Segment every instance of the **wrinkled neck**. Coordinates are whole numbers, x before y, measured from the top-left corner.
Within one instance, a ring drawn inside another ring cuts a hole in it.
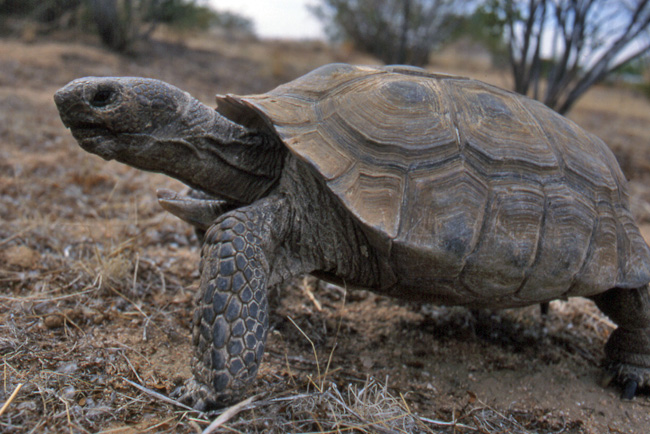
[[[213,109],[193,99],[188,105],[187,109],[180,118],[181,125],[170,126],[169,131],[152,138],[155,142],[153,146],[164,151],[147,153],[163,160],[155,164],[164,173],[177,179],[190,186],[237,203],[250,203],[261,197],[276,184],[280,174],[285,151],[277,139],[269,134],[250,130],[224,117]]]

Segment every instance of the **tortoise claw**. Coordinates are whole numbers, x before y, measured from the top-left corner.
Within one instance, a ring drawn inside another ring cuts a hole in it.
[[[602,383],[603,387],[607,387],[612,382],[616,383],[618,387],[622,387],[622,392],[620,396],[622,400],[632,400],[639,390],[645,390],[650,389],[650,367],[639,366],[620,362],[618,363],[610,363],[607,367],[602,378]]]
[[[189,406],[200,412],[205,412],[215,407],[215,403],[209,399],[210,393],[206,387],[201,385],[193,378],[186,381],[183,385],[176,388],[170,395],[173,398],[184,404]]]
[[[621,399],[624,400],[632,400],[634,397],[636,393],[639,384],[637,380],[632,379],[628,379],[625,383],[623,389],[623,391],[621,395]]]

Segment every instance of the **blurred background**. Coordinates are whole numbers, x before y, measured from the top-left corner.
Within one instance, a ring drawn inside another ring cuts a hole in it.
[[[649,46],[650,5],[647,0],[519,0],[280,0],[274,1],[249,0],[0,0],[0,33],[28,39],[65,30],[96,34],[107,47],[118,52],[136,52],[138,43],[150,38],[163,27],[182,38],[197,32],[206,32],[233,40],[248,38],[319,40],[350,47],[373,56],[381,63],[426,66],[445,48],[455,44],[459,55],[488,56],[493,66],[509,71],[514,90],[541,100],[561,113],[567,113],[581,96],[594,84],[614,75],[613,79],[636,85],[641,92],[649,93],[647,66]]]

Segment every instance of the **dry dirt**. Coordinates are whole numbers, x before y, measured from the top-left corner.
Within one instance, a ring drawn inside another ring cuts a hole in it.
[[[181,185],[160,175],[143,173],[84,153],[60,123],[51,97],[55,90],[73,78],[89,75],[137,75],[163,79],[187,90],[209,104],[215,92],[260,93],[330,61],[373,62],[350,51],[312,43],[224,41],[204,37],[181,43],[166,37],[140,48],[134,56],[120,57],[74,35],[55,42],[0,40],[0,357],[0,404],[10,402],[0,414],[0,433],[53,432],[195,432],[205,427],[211,417],[185,411],[135,387],[134,383],[167,396],[189,376],[189,326],[198,277],[198,246],[190,228],[163,212],[154,200],[156,187],[180,189]],[[273,294],[268,350],[255,387],[254,408],[242,411],[220,429],[224,432],[495,432],[647,433],[650,426],[650,400],[647,393],[629,402],[619,401],[617,388],[600,386],[602,347],[614,326],[588,301],[553,302],[549,316],[542,319],[538,307],[494,312],[413,305],[361,291],[348,291],[306,277]],[[609,142],[629,178],[633,209],[647,239],[650,235],[650,102],[628,89],[601,86],[590,93],[571,115],[577,122]],[[447,52],[431,68],[507,85],[505,72],[494,71],[478,56]]]

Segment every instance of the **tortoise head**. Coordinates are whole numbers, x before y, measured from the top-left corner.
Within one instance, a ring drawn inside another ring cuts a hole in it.
[[[150,149],[154,143],[170,139],[177,135],[179,131],[188,131],[190,120],[195,125],[200,122],[200,118],[187,116],[190,111],[196,114],[199,103],[187,93],[162,81],[152,79],[125,77],[88,77],[74,80],[55,93],[54,99],[63,122],[71,131],[81,147],[108,160],[115,159],[136,166],[139,154],[149,159],[159,150]]]
[[[69,128],[82,148],[107,160],[113,159],[140,169],[165,173],[195,188],[240,203],[249,203],[259,197],[273,184],[279,175],[282,151],[277,142],[245,126],[232,121],[195,99],[190,94],[160,80],[126,77],[88,77],[75,80],[56,92],[54,99],[64,125]]]

